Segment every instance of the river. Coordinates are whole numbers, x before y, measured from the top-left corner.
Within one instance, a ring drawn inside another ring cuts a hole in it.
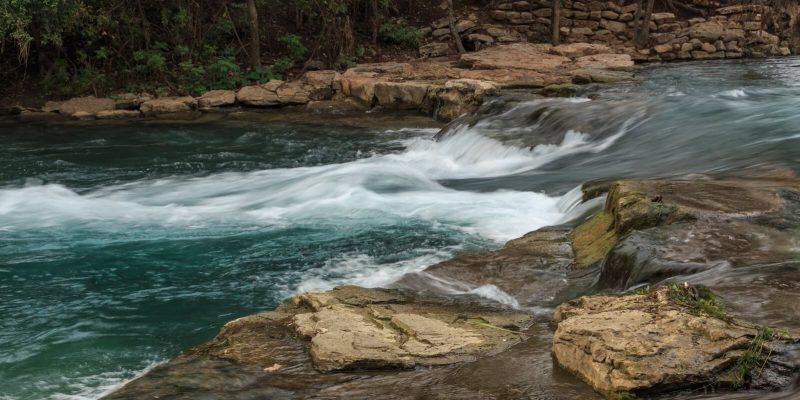
[[[480,112],[439,129],[355,128],[335,125],[238,122],[101,125],[0,124],[0,323],[0,399],[91,399],[99,396],[154,365],[214,336],[225,321],[274,307],[293,293],[348,283],[374,287],[388,285],[402,276],[464,251],[495,248],[531,230],[564,221],[575,204],[573,189],[586,180],[615,177],[660,177],[762,166],[800,167],[800,60],[791,58],[750,61],[669,64],[640,70],[641,83],[616,86],[571,99],[536,99],[524,94],[505,96],[486,105]],[[789,266],[787,286],[772,293],[748,293],[744,284],[755,275],[695,277],[694,281],[724,285],[742,308],[756,300],[768,304],[776,295],[796,297],[800,273]],[[766,306],[760,311],[770,323],[798,329],[798,322]],[[558,377],[558,386],[583,385],[573,378]]]

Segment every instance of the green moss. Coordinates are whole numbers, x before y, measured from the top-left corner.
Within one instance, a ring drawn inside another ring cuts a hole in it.
[[[763,370],[769,357],[769,353],[762,361],[762,355],[765,344],[780,338],[781,334],[771,327],[762,327],[757,334],[746,351],[733,367],[723,376],[722,380],[729,382],[733,389],[741,389],[748,380],[758,376]]]
[[[690,286],[686,284],[671,283],[668,287],[668,295],[671,301],[687,308],[689,312],[695,315],[705,315],[725,321],[730,321],[731,317],[726,314],[725,310],[720,298],[705,286]]]
[[[605,212],[601,212],[579,226],[574,231],[571,235],[572,245],[575,258],[575,263],[576,267],[587,267],[601,261],[611,250],[618,241],[618,236],[613,229],[614,222],[614,218],[612,214]]]
[[[611,392],[605,393],[605,397],[610,400],[636,400],[640,398],[630,392],[624,391],[622,392]]]
[[[559,84],[551,84],[546,86],[541,90],[541,94],[547,97],[571,97],[576,95],[578,91],[578,87],[574,84],[570,83],[563,83]]]

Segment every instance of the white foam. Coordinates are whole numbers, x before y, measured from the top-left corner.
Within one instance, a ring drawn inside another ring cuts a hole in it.
[[[75,379],[71,379],[69,386],[72,393],[56,393],[48,397],[52,400],[92,400],[100,398],[107,395],[120,388],[127,383],[142,376],[164,361],[150,362],[147,367],[139,371],[133,372],[128,370],[124,370],[109,372],[105,372],[93,375],[83,376]]]
[[[723,97],[727,97],[738,98],[747,97],[747,93],[742,89],[734,89],[730,90],[727,90],[719,93],[718,95]]]
[[[456,250],[454,247],[444,249],[421,249],[417,251],[423,254],[410,259],[387,263],[379,263],[374,257],[363,254],[347,254],[328,261],[322,267],[309,271],[303,271],[302,275],[306,277],[294,290],[290,290],[286,295],[315,290],[328,290],[343,284],[352,284],[365,287],[381,287],[386,286],[408,273],[417,272],[433,264],[450,258]]]
[[[568,133],[562,145],[537,148],[529,151],[503,145],[495,141],[470,132],[442,141],[412,139],[407,151],[397,154],[381,155],[342,164],[286,169],[276,169],[244,173],[226,173],[197,178],[174,178],[140,181],[79,194],[61,185],[31,185],[21,188],[0,190],[0,225],[6,230],[75,226],[102,231],[119,231],[121,227],[156,225],[184,229],[201,229],[222,224],[233,227],[290,225],[302,221],[336,221],[344,226],[369,220],[377,222],[410,218],[438,223],[498,241],[507,240],[557,220],[561,214],[556,207],[556,199],[539,193],[512,191],[481,193],[452,190],[437,183],[439,179],[504,175],[534,167],[586,144],[585,137],[578,133]]]

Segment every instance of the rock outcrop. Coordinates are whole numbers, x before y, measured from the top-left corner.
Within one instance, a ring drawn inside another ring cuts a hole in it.
[[[155,369],[105,398],[112,399],[152,398],[166,396],[201,396],[211,390],[234,393],[271,386],[284,389],[272,389],[265,393],[314,392],[323,387],[352,380],[364,371],[396,371],[421,366],[444,365],[474,360],[478,357],[499,353],[527,339],[524,332],[533,322],[529,313],[409,294],[401,291],[343,286],[327,292],[310,292],[296,296],[274,311],[237,319],[226,324],[216,338]],[[187,376],[207,374],[214,377],[216,368],[227,365],[229,375],[237,370],[249,377],[233,385],[221,385],[212,389],[201,384],[186,386]],[[341,371],[333,375],[324,372]]]
[[[600,392],[614,398],[623,393],[638,395],[704,386],[709,390],[743,387],[769,389],[787,387],[792,384],[796,374],[790,351],[796,351],[800,345],[797,340],[774,330],[734,320],[722,314],[717,298],[705,288],[674,284],[658,287],[647,292],[616,296],[587,296],[562,305],[555,310],[554,321],[557,327],[553,340],[553,355],[560,365],[576,374]]]
[[[197,100],[190,96],[184,96],[182,97],[173,97],[159,98],[145,101],[141,104],[140,109],[143,114],[147,116],[151,116],[167,114],[174,114],[192,111],[197,106]]]
[[[197,98],[197,104],[200,109],[207,109],[217,107],[222,107],[234,105],[236,101],[236,92],[231,90],[214,90],[207,92]]]
[[[57,109],[59,113],[64,114],[78,118],[81,117],[85,118],[95,116],[99,112],[113,110],[115,109],[115,102],[110,99],[90,96],[88,97],[83,97],[75,98],[62,102],[56,106],[51,102],[47,108],[53,110]]]

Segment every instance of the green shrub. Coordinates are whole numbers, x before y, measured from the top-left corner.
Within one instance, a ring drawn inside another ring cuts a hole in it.
[[[381,25],[379,31],[379,37],[384,43],[397,44],[409,48],[419,48],[422,36],[420,31],[414,27],[408,26],[405,20],[401,18],[389,20]]]

